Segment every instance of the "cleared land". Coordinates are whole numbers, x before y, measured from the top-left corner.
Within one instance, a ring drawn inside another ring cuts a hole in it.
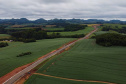
[[[59,32],[62,36],[69,35],[82,34],[86,34],[92,31],[93,30],[95,29],[92,27],[86,27],[85,29],[76,31],[68,32]],[[48,34],[52,34],[54,32],[48,32]]]
[[[55,49],[59,48],[61,45],[66,43],[74,39],[72,38],[68,38],[70,39],[64,38],[60,38],[58,39],[53,39],[39,40],[36,42],[30,43],[14,42],[9,43],[9,46],[8,47],[0,48],[0,77],[4,75],[18,67],[32,62],[36,60],[38,58],[54,50]],[[25,56],[21,57],[15,57],[18,55],[22,53],[23,52],[32,52],[32,54],[30,55]]]
[[[103,47],[96,44],[95,45],[95,40],[91,39],[87,40],[84,40],[79,42],[75,45],[70,50],[63,53],[55,57],[55,58],[48,62],[37,71],[37,73],[47,74],[48,75],[55,76],[59,77],[76,79],[85,80],[104,81],[109,82],[122,84],[126,84],[126,75],[125,77],[126,71],[126,66],[125,68],[126,63],[125,58],[126,60],[126,47],[119,47],[121,46],[115,47]],[[52,83],[53,79],[52,81],[51,78],[43,78],[43,76],[39,75],[34,75],[25,83],[28,84],[32,84],[43,83],[43,79],[45,84]],[[54,79],[59,81],[53,81],[55,82],[58,84],[58,83],[62,83],[61,79]],[[83,84],[87,84],[89,83],[84,83],[83,81]],[[67,83],[63,83],[63,84],[67,84]],[[74,83],[76,83],[75,80]],[[73,84],[71,83],[69,83],[69,84]],[[34,77],[34,81],[33,79]],[[80,82],[79,84],[81,84]],[[94,84],[96,84],[95,82]]]

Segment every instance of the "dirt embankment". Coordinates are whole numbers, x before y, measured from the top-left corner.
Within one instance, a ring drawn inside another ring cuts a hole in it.
[[[0,84],[1,84],[5,81],[10,78],[17,73],[22,70],[26,68],[26,67],[31,65],[33,63],[28,63],[30,64],[27,64],[23,66],[17,68],[5,75],[1,77],[0,78]]]

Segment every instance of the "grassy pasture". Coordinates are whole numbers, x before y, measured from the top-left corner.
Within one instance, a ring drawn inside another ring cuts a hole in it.
[[[95,29],[92,27],[86,27],[85,29],[76,31],[68,32],[59,32],[62,36],[69,35],[82,34],[86,34],[92,31],[93,30]],[[52,34],[54,32],[48,32],[48,34]]]
[[[0,34],[0,39],[9,38],[10,38],[10,35],[6,34]]]
[[[126,47],[119,47],[121,46],[113,47],[106,47],[100,46],[96,44],[95,45],[95,40],[91,39],[87,39],[89,40],[84,40],[77,43],[68,51],[65,52],[55,57],[55,58],[48,62],[37,71],[37,73],[41,73],[50,75],[55,76],[67,78],[79,79],[86,80],[93,80],[110,82],[122,84],[126,84],[126,75],[125,77],[126,71],[126,51]],[[42,78],[38,78],[37,76],[36,80],[33,81],[35,82],[39,81],[37,80],[42,80]],[[31,79],[27,80],[29,81],[33,80]],[[35,78],[34,76],[30,78]],[[46,69],[46,73],[45,71]],[[29,84],[28,82],[27,84]],[[47,80],[48,82],[48,79]],[[42,81],[41,82],[42,84]]]
[[[51,51],[54,51],[52,50],[59,48],[62,44],[66,44],[65,43],[70,41],[74,39],[72,38],[68,38],[70,39],[64,38],[61,38],[57,39],[51,39],[39,40],[36,42],[30,43],[14,42],[9,43],[9,46],[8,47],[0,48],[0,77],[11,71],[16,68],[25,64],[32,62],[38,58],[46,54]],[[32,52],[32,54],[30,55],[25,56],[21,57],[15,57],[18,55],[24,52]]]

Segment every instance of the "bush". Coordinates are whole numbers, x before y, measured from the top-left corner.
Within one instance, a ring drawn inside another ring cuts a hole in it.
[[[80,38],[86,36],[83,34],[74,34],[76,35],[72,35],[62,36],[64,38]]]
[[[23,42],[26,43],[32,42],[36,42],[36,40],[34,39],[24,39]]]
[[[7,43],[1,42],[0,44],[0,48],[8,46],[8,43],[6,42]]]
[[[22,57],[23,56],[33,54],[30,52],[25,52],[27,53],[22,53],[16,56],[17,57]]]
[[[36,42],[36,39],[33,38],[31,39],[19,38],[13,38],[13,40],[18,41],[20,41],[26,43],[32,42]]]
[[[92,36],[91,39],[95,39],[96,37],[97,36]]]
[[[52,34],[48,35],[48,39],[59,38],[61,37],[60,33],[55,33],[53,32]]]

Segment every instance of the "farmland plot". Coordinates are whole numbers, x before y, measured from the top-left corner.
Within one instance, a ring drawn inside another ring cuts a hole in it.
[[[64,44],[74,39],[72,38],[73,39],[69,38],[69,39],[64,38],[60,38],[58,39],[51,39],[39,40],[36,42],[30,43],[14,42],[9,43],[9,46],[8,47],[0,48],[0,77],[4,75],[18,67],[24,65],[28,63],[30,63],[34,61],[38,58],[58,48]],[[31,55],[27,55],[22,57],[15,57],[18,55],[22,53],[26,53],[24,52],[32,52],[32,54]]]
[[[122,84],[126,84],[126,75],[125,77],[126,71],[126,51],[126,47],[122,47],[118,46],[116,47],[103,47],[96,44],[95,45],[95,40],[91,39],[87,40],[84,40],[77,43],[68,51],[65,52],[55,57],[55,59],[53,59],[48,62],[37,71],[37,73],[40,73],[49,75],[59,77],[76,79],[87,80],[104,81],[109,82]],[[31,79],[27,80],[30,81],[31,81]],[[39,80],[42,79],[41,77]],[[48,81],[48,79],[45,80]],[[26,83],[29,84],[29,82]],[[95,82],[94,84],[96,84]],[[42,84],[42,81],[41,82]]]
[[[86,34],[92,31],[93,30],[95,29],[92,27],[86,27],[85,29],[76,31],[68,32],[59,32],[62,36],[69,35],[82,34]],[[54,32],[48,32],[48,34],[52,34]]]
[[[29,80],[24,84],[106,84],[104,83],[98,83],[88,82],[76,81],[66,80],[54,78],[48,77],[38,75],[34,75],[29,79],[31,80]]]

